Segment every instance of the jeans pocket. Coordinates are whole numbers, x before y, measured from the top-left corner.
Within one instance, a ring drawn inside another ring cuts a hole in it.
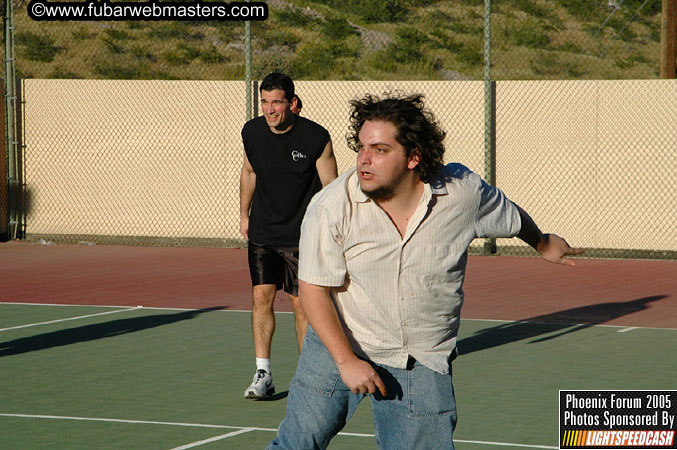
[[[418,363],[416,363],[413,369],[408,372],[408,417],[415,418],[434,417],[450,415],[456,415],[456,405],[451,372],[447,374],[442,374],[434,371]]]
[[[339,371],[330,354],[319,338],[310,327],[306,334],[296,373],[291,383],[298,387],[322,396],[331,397],[335,390],[340,377]]]

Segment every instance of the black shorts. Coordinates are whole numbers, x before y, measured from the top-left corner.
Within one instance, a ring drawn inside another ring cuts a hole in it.
[[[248,247],[248,259],[251,279],[253,286],[265,284],[272,284],[276,285],[277,289],[281,289],[290,294],[296,296],[298,295],[298,267],[299,251],[298,247],[279,247],[268,245],[256,244],[249,240]]]

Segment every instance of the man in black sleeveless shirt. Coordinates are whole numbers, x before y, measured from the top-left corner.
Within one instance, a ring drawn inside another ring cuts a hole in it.
[[[244,391],[245,398],[259,399],[268,397],[274,393],[270,363],[271,342],[275,326],[273,303],[278,288],[288,293],[295,315],[298,344],[300,350],[306,332],[307,321],[298,299],[298,250],[301,222],[310,199],[324,186],[337,177],[337,166],[328,131],[316,123],[292,113],[290,108],[296,104],[293,80],[284,74],[272,73],[265,77],[260,86],[261,107],[263,115],[247,122],[242,129],[244,153],[240,184],[240,226],[242,235],[248,239],[248,257],[253,289],[252,325],[257,368],[252,384]]]

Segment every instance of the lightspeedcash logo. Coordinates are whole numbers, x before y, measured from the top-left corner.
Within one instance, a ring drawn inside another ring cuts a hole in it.
[[[560,391],[560,449],[593,448],[618,449],[649,449],[653,448],[676,449],[675,435],[677,430],[677,391],[640,391],[636,390],[620,391],[601,390],[597,391]]]

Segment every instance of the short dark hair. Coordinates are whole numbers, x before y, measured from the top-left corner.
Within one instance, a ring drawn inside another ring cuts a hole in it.
[[[299,110],[303,108],[303,104],[301,98],[297,95],[295,93],[294,97],[297,101],[297,107]]]
[[[422,182],[428,182],[439,172],[443,165],[443,158],[445,150],[443,142],[446,135],[441,129],[432,112],[425,108],[422,94],[407,95],[400,92],[395,93],[384,93],[382,98],[368,93],[362,100],[351,100],[350,130],[347,137],[348,145],[355,152],[360,150],[359,132],[366,121],[381,121],[393,123],[397,130],[396,140],[404,147],[407,157],[412,156],[417,149],[420,153],[421,160],[416,169]]]
[[[295,94],[295,88],[292,79],[287,75],[277,72],[273,72],[266,76],[261,83],[259,90],[262,91],[271,91],[275,89],[279,89],[284,91],[286,99],[291,102]]]

